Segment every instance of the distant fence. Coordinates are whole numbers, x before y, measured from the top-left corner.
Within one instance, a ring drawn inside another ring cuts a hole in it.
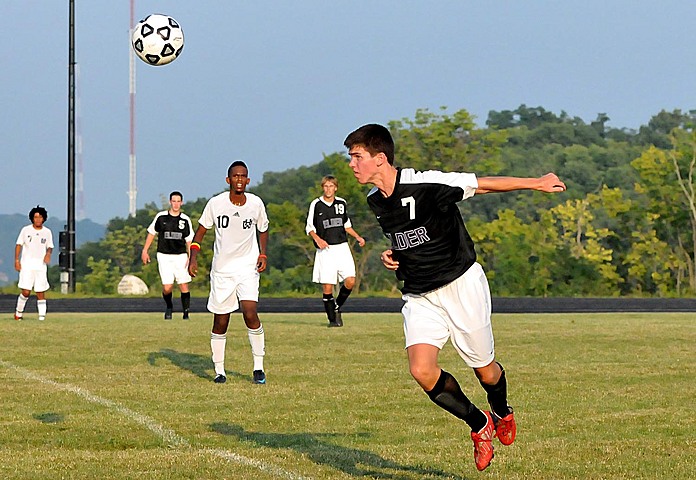
[[[525,298],[493,297],[492,302],[493,313],[587,313],[610,312],[696,312],[696,298],[681,299],[633,298]],[[124,298],[59,298],[53,299],[48,296],[48,312],[162,312],[164,304],[161,298],[128,297]],[[260,313],[324,313],[321,297],[315,298],[260,298],[258,308]],[[344,307],[345,312],[388,312],[399,313],[403,303],[400,298],[362,298],[356,295],[350,298]],[[0,312],[14,312],[17,295],[0,295]],[[206,312],[207,298],[191,298],[191,312]],[[27,303],[27,311],[35,311],[36,305],[35,295]],[[174,305],[176,311],[180,311],[180,303],[175,292]]]

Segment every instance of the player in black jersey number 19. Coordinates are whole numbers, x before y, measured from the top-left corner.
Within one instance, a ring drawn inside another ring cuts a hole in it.
[[[323,192],[322,196],[313,200],[310,205],[306,225],[306,233],[311,237],[316,248],[313,271],[313,282],[322,284],[323,301],[330,327],[343,327],[341,308],[354,288],[356,271],[353,256],[347,241],[347,234],[353,236],[361,248],[365,245],[365,240],[353,229],[347,210],[347,202],[342,198],[335,195],[338,188],[338,181],[334,176],[328,175],[322,178],[321,184]],[[343,282],[335,299],[333,293],[335,284]]]
[[[386,268],[395,272],[398,279],[402,281],[404,329],[410,373],[434,403],[466,422],[470,426],[477,470],[486,469],[493,457],[492,439],[495,435],[503,445],[510,445],[515,439],[516,425],[512,408],[507,404],[507,383],[504,369],[495,359],[491,321],[491,298],[485,274],[477,262],[473,243],[456,204],[477,194],[523,190],[534,190],[551,193],[564,192],[565,184],[552,172],[538,178],[497,177],[478,177],[471,173],[429,171],[423,172],[394,166],[394,143],[388,128],[370,123],[349,134],[344,143],[349,150],[351,168],[359,183],[375,185],[366,198],[386,237],[391,240],[391,248],[382,253],[381,259]],[[462,391],[456,379],[438,365],[438,355],[448,338],[464,361],[473,371],[487,395],[490,411],[477,408]]]

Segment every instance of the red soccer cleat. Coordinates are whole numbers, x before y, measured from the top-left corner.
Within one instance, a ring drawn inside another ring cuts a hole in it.
[[[487,419],[486,425],[478,432],[471,431],[471,437],[474,443],[474,457],[477,469],[481,471],[488,467],[494,455],[492,443],[495,428],[492,416],[489,411],[483,411]]]
[[[508,415],[501,418],[494,414],[495,435],[502,444],[508,446],[514,442],[516,435],[516,424],[513,411],[511,407],[508,407],[509,411]]]

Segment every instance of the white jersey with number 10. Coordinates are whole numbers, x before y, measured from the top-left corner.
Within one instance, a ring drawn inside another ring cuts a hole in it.
[[[259,253],[257,232],[265,232],[269,225],[265,207],[262,200],[256,195],[246,192],[246,203],[241,206],[235,205],[230,201],[229,192],[224,192],[210,199],[206,205],[199,220],[199,224],[209,230],[215,228],[214,256],[210,272],[218,274],[238,274],[248,269],[255,269]]]

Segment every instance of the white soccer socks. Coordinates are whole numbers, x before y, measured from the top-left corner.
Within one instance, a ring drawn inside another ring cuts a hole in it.
[[[21,318],[28,300],[28,297],[26,297],[22,294],[20,293],[17,300],[15,317]]]
[[[44,298],[44,300],[37,300],[37,308],[38,312],[39,320],[44,320],[47,312],[47,302]]]
[[[256,329],[248,329],[248,336],[251,347],[254,365],[253,370],[264,370],[263,365],[263,360],[265,353],[265,339],[263,325],[261,325]]]
[[[210,339],[212,355],[212,360],[214,364],[215,373],[218,375],[225,375],[224,363],[226,342],[226,334],[216,334],[211,332],[211,341]]]

